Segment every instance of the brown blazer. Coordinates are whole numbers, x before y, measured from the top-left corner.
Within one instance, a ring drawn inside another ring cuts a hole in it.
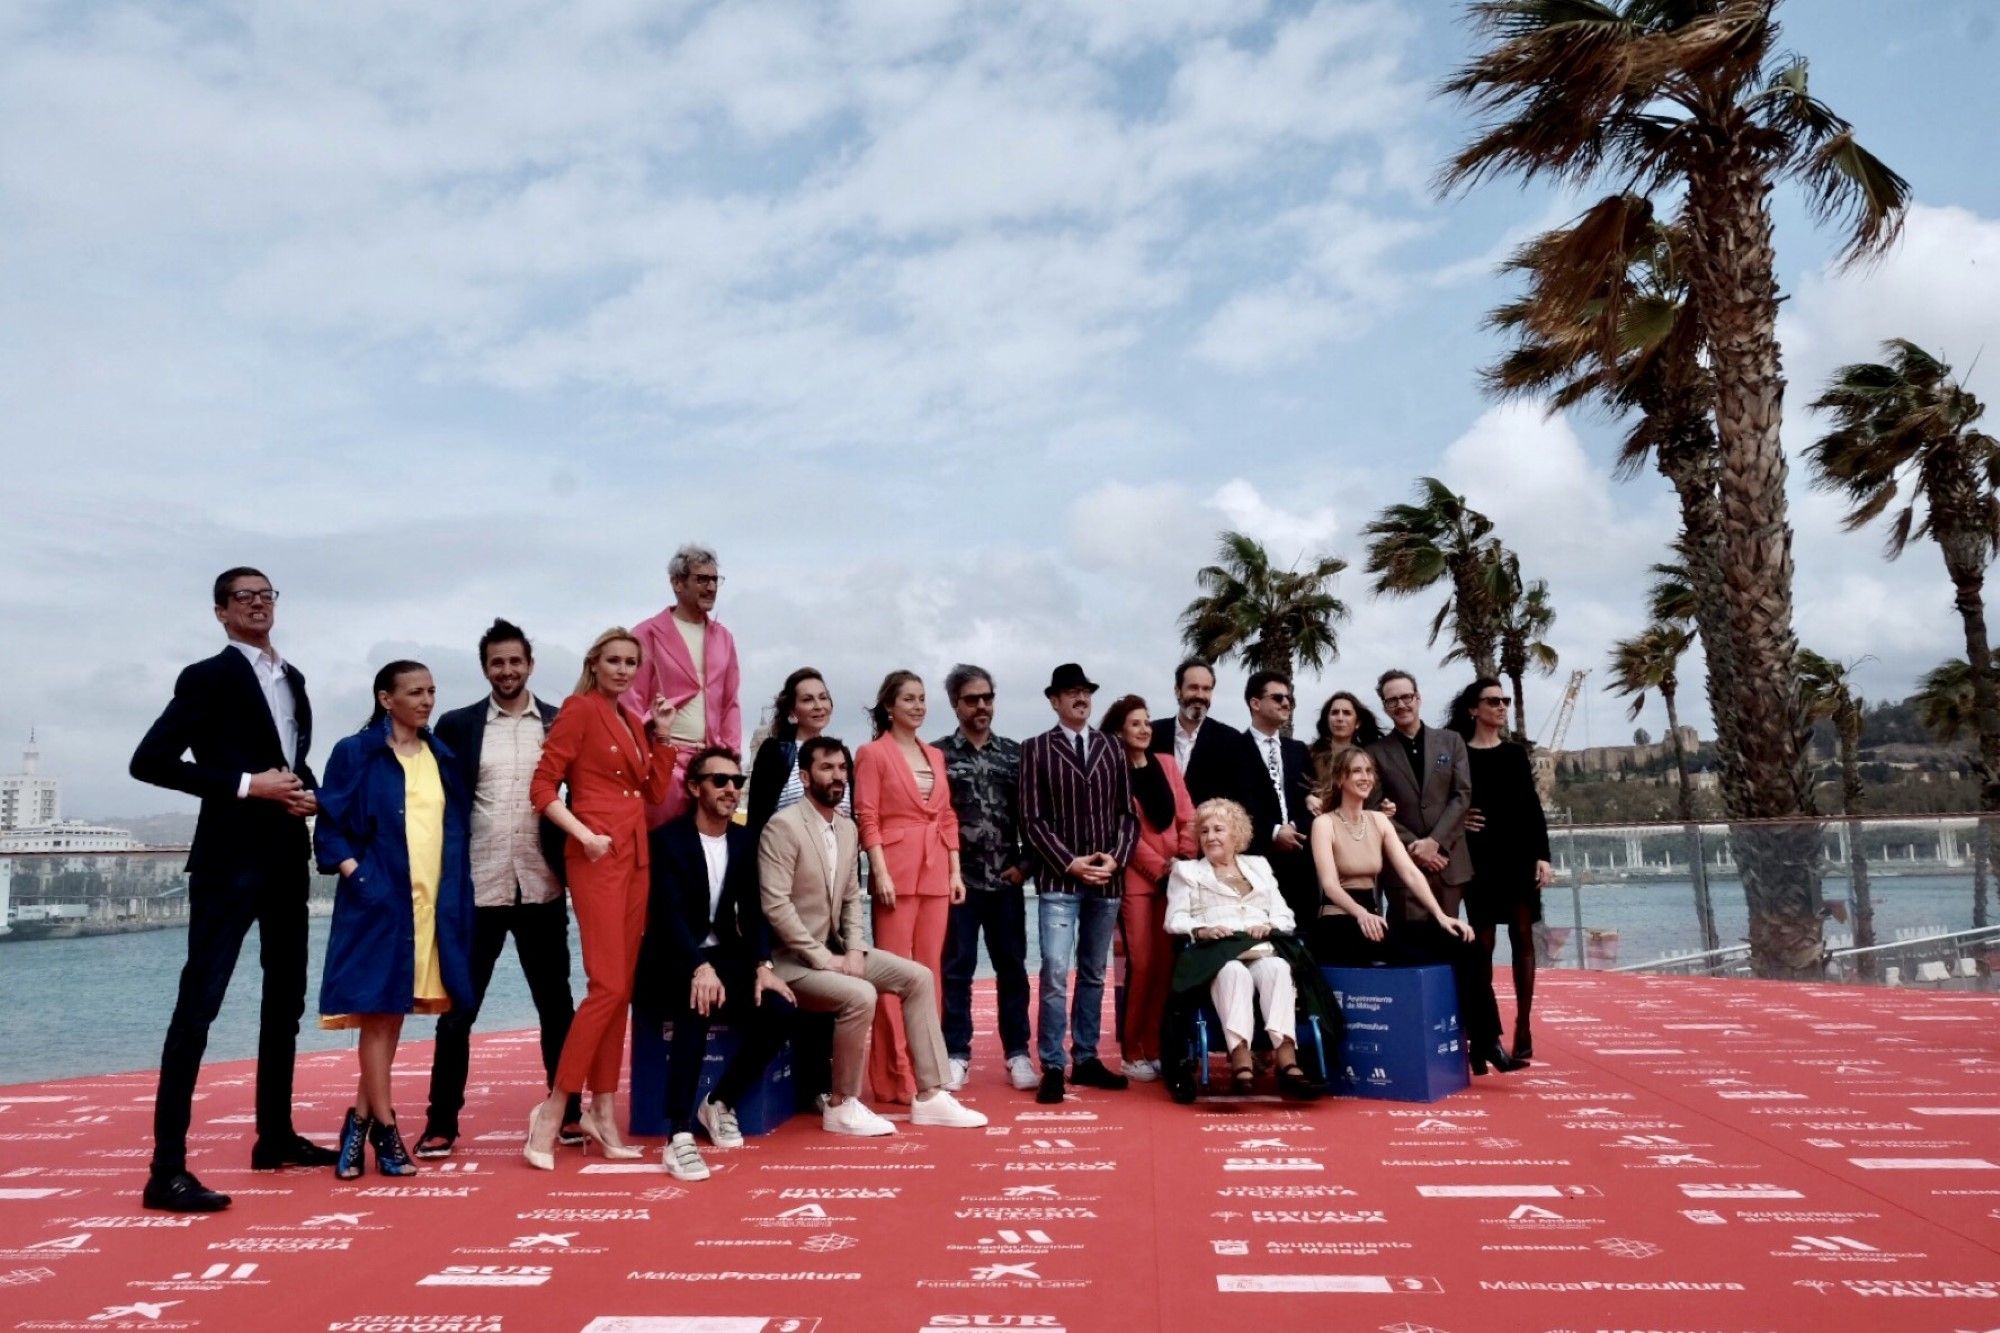
[[[850,818],[837,814],[833,821],[838,856],[833,874],[829,880],[817,821],[822,818],[809,800],[800,800],[769,819],[759,839],[758,855],[761,904],[772,931],[772,960],[779,977],[789,982],[814,971],[832,968],[835,952],[828,947],[837,922],[841,952],[858,952],[864,948],[863,899],[859,881],[856,825]]]
[[[1434,884],[1463,885],[1472,879],[1472,866],[1462,827],[1473,802],[1469,758],[1462,738],[1456,732],[1425,726],[1421,731],[1426,772],[1420,777],[1412,772],[1408,755],[1394,730],[1367,747],[1378,772],[1378,787],[1371,805],[1388,798],[1398,807],[1391,825],[1405,846],[1424,837],[1434,838],[1449,862],[1445,870],[1431,877]]]

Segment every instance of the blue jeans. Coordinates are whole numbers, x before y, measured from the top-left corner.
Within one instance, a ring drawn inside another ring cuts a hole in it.
[[[1103,990],[1112,937],[1119,920],[1120,898],[1051,893],[1037,895],[1041,962],[1039,992],[1038,1054],[1044,1071],[1064,1068],[1064,1035],[1071,1035],[1071,1055],[1076,1062],[1097,1058]],[[1066,1015],[1072,959],[1076,976],[1074,996]]]

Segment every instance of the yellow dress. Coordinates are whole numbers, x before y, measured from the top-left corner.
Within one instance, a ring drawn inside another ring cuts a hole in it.
[[[444,790],[435,757],[427,745],[411,757],[397,756],[406,773],[405,828],[411,874],[415,950],[411,1013],[441,1013],[450,1008],[449,999],[441,978],[435,922],[442,866],[445,808]]]
[[[436,759],[427,745],[410,758],[396,754],[405,772],[405,834],[409,855],[414,933],[414,957],[411,1013],[440,1014],[450,1008],[449,996],[442,982],[435,925],[437,900],[442,873],[445,796]],[[359,1026],[358,1014],[322,1015],[319,1027],[330,1030],[345,1030]]]

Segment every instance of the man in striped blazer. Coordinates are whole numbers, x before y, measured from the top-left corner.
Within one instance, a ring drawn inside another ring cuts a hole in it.
[[[1072,1065],[1068,1077],[1080,1085],[1115,1090],[1128,1086],[1124,1074],[1111,1072],[1097,1056],[1104,982],[1112,935],[1118,923],[1124,865],[1133,852],[1138,830],[1131,804],[1127,763],[1117,743],[1088,725],[1096,686],[1074,662],[1056,667],[1045,693],[1059,720],[1054,728],[1021,743],[1020,810],[1022,834],[1038,861],[1037,909],[1041,959],[1037,1042],[1042,1074],[1036,1100],[1046,1105],[1063,1102],[1065,1085],[1064,1038],[1069,1034]],[[1077,977],[1073,999],[1066,1014],[1072,966]]]

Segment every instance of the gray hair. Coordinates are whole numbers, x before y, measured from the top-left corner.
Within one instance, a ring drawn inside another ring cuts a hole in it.
[[[679,581],[687,578],[694,568],[702,565],[719,566],[718,558],[712,549],[699,544],[691,543],[682,546],[673,554],[668,566],[670,580]]]
[[[961,692],[974,680],[984,680],[992,684],[992,674],[982,667],[973,664],[961,663],[954,666],[945,678],[944,682],[947,700],[955,705]]]

